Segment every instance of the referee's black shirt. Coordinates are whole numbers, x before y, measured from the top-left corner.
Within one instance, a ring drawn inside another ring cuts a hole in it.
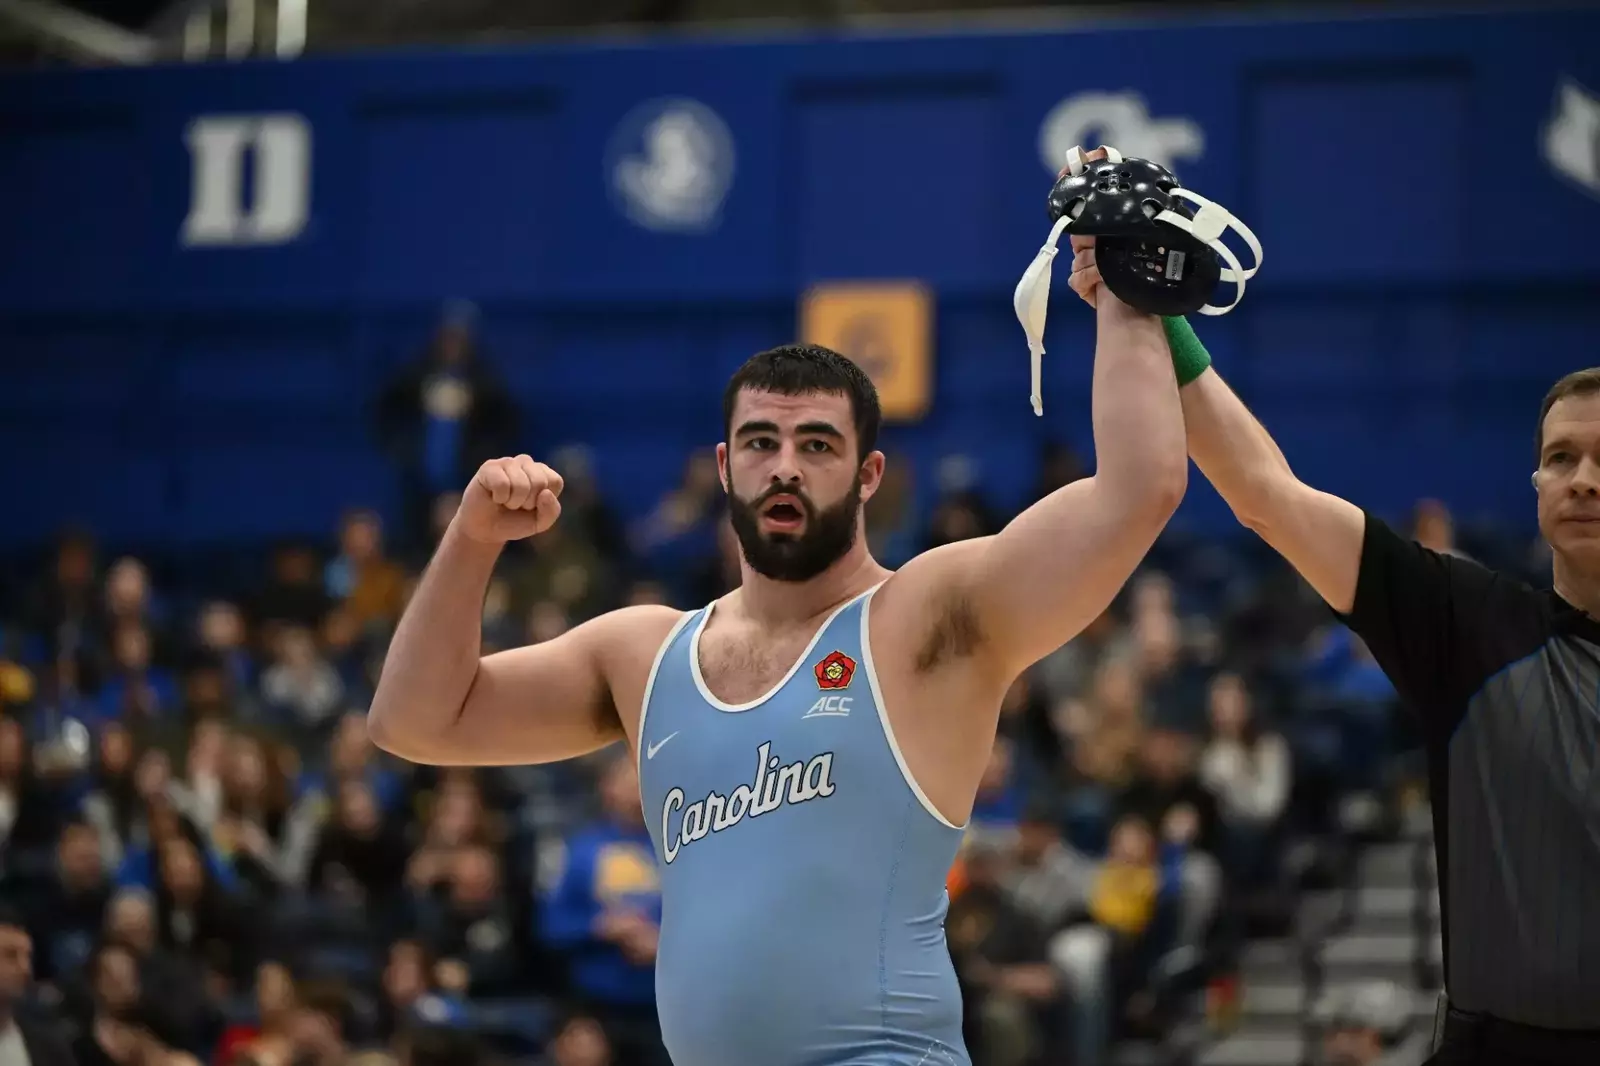
[[[1368,514],[1355,603],[1346,623],[1362,637],[1405,701],[1420,716],[1427,741],[1440,882],[1447,986],[1453,1006],[1523,1024],[1561,1029],[1600,1029],[1600,708],[1600,624],[1560,598],[1462,559],[1428,551]]]

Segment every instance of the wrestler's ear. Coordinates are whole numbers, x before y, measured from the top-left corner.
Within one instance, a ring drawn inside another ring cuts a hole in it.
[[[881,485],[886,463],[886,457],[882,451],[875,450],[866,456],[861,465],[859,473],[861,488],[861,498],[863,502],[871,498]]]

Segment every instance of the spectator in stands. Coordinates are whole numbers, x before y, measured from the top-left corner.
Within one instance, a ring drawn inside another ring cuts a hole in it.
[[[393,813],[403,798],[403,783],[399,775],[384,763],[368,737],[363,713],[352,711],[341,716],[324,756],[318,756],[312,768],[301,783],[304,791],[321,790],[329,797],[341,782],[360,779],[369,785],[380,808],[387,813]]]
[[[170,950],[214,963],[213,972],[243,982],[255,968],[257,940],[254,926],[239,897],[229,887],[218,882],[207,869],[194,842],[178,834],[161,843],[158,854],[157,913],[161,942]]]
[[[343,709],[345,694],[343,681],[338,672],[320,653],[312,630],[299,626],[288,626],[279,631],[272,663],[262,674],[261,694],[264,705],[277,723],[291,732],[303,746],[313,746],[317,737],[325,735],[336,714]]]
[[[431,807],[419,846],[409,860],[405,881],[415,896],[422,897],[448,887],[452,879],[454,855],[464,847],[500,843],[500,826],[485,813],[481,788],[469,773],[450,773],[441,777],[431,799]]]
[[[1139,773],[1119,797],[1119,807],[1122,811],[1139,815],[1152,827],[1162,826],[1174,810],[1187,810],[1190,816],[1184,820],[1194,824],[1194,844],[1206,851],[1216,855],[1219,837],[1216,799],[1202,786],[1196,771],[1197,742],[1189,733],[1159,723],[1146,730],[1139,756]]]
[[[126,721],[134,725],[153,722],[178,709],[180,701],[176,681],[168,671],[154,664],[151,633],[143,623],[131,620],[119,624],[112,634],[112,659],[108,676],[99,693],[99,713],[106,718]]]
[[[135,959],[125,948],[112,944],[103,944],[95,951],[87,963],[88,984],[87,995],[77,1006],[79,1016],[73,1053],[78,1066],[113,1066],[132,1061],[142,1036],[141,1029],[147,1021],[144,996]]]
[[[1019,824],[1015,853],[1006,880],[1007,897],[1013,907],[1033,920],[1046,937],[1048,958],[1059,976],[1070,1012],[1069,1036],[1074,1066],[1096,1066],[1104,1060],[1110,1030],[1111,938],[1093,923],[1088,904],[1101,863],[1074,848],[1063,839],[1055,803],[1043,796],[1032,799]]]
[[[723,489],[717,470],[715,453],[703,448],[694,452],[687,458],[680,484],[667,492],[637,525],[630,538],[634,552],[648,569],[670,583],[679,575],[692,572],[695,563],[714,553],[724,504]],[[695,599],[682,587],[679,592],[687,599]]]
[[[296,1001],[288,1026],[293,1066],[344,1066],[350,1057],[349,1034],[352,1008],[348,991],[340,985],[330,981],[309,981],[296,989]]]
[[[155,635],[160,633],[162,618],[155,603],[148,568],[137,558],[126,556],[117,560],[107,571],[104,582],[104,610],[106,627],[113,632],[122,626],[138,625]]]
[[[219,718],[203,718],[194,722],[189,731],[189,741],[182,780],[173,782],[171,790],[177,799],[177,805],[202,827],[209,828],[214,824],[220,811],[223,793],[224,759],[230,739],[228,725]]]
[[[918,531],[915,504],[914,465],[909,459],[895,457],[889,460],[876,492],[865,508],[866,535],[874,557],[890,568],[899,568],[916,553]]]
[[[104,943],[124,948],[137,961],[142,1003],[158,1018],[158,1026],[176,1043],[195,1046],[206,1028],[207,1018],[200,966],[196,960],[169,949],[159,943],[154,897],[146,889],[123,889],[114,895],[106,911]]]
[[[108,722],[100,725],[96,738],[93,761],[90,766],[88,790],[81,803],[84,820],[94,828],[98,836],[100,853],[107,869],[112,871],[121,865],[125,841],[131,837],[135,821],[143,807],[135,785],[135,754],[132,736],[124,723]]]
[[[314,550],[303,544],[288,543],[280,547],[273,555],[271,575],[254,602],[254,616],[259,626],[258,641],[262,648],[271,649],[275,643],[279,629],[285,626],[298,626],[315,631],[331,605]]]
[[[377,1033],[384,1043],[391,1045],[410,1026],[422,1020],[432,1024],[459,1023],[464,1016],[463,999],[456,994],[440,991],[436,981],[437,963],[425,945],[415,939],[402,939],[391,943],[382,976],[377,1015]]]
[[[1014,837],[1026,794],[1016,764],[1013,741],[1003,734],[996,738],[978,788],[968,826],[969,837],[995,837],[1008,840]]]
[[[471,1034],[433,1024],[407,1032],[399,1044],[399,1066],[480,1066],[486,1058],[478,1040]]]
[[[200,611],[196,625],[197,651],[219,665],[229,680],[232,694],[236,696],[253,688],[256,680],[256,667],[247,646],[247,629],[243,613],[236,604],[223,600],[215,600],[206,604]]]
[[[925,544],[928,549],[964,540],[991,535],[1000,527],[997,520],[979,493],[974,488],[948,492],[935,506],[929,525]]]
[[[538,1062],[538,1066],[615,1066],[616,1062],[610,1041],[600,1023],[588,1014],[574,1013],[560,1020],[545,1054]]]
[[[29,740],[21,723],[15,717],[0,717],[0,848],[18,851],[49,848],[55,839],[56,809],[45,783],[37,772]]]
[[[319,799],[310,796],[291,802],[289,783],[279,754],[261,739],[237,732],[228,740],[227,770],[211,835],[218,852],[260,899],[271,900],[284,890],[304,882],[321,814]]]
[[[1413,512],[1413,538],[1424,547],[1439,553],[1469,559],[1469,555],[1458,548],[1456,541],[1454,520],[1448,508],[1441,500],[1425,498],[1417,502]]]
[[[31,590],[21,614],[26,629],[39,637],[44,645],[40,658],[59,659],[76,659],[95,646],[103,637],[103,601],[98,594],[96,549],[94,539],[84,530],[71,530],[58,541],[54,568],[41,577]]]
[[[1196,738],[1176,729],[1160,725],[1146,732],[1140,758],[1139,775],[1118,800],[1119,811],[1140,817],[1162,841],[1163,856],[1181,848],[1181,891],[1177,897],[1177,913],[1148,958],[1169,950],[1196,954],[1211,930],[1223,892],[1222,873],[1217,857],[1220,835],[1216,802],[1200,783],[1195,769]]]
[[[97,937],[111,889],[95,829],[82,821],[71,821],[63,829],[56,845],[56,864],[51,876],[35,890],[29,911],[29,927],[33,935],[35,972],[41,980],[52,981],[75,973],[86,962]]]
[[[365,906],[374,919],[394,918],[409,855],[401,824],[384,818],[370,783],[360,777],[351,777],[338,781],[332,822],[322,828],[310,862],[306,885],[311,891],[325,897]]]
[[[339,553],[327,563],[324,573],[325,589],[330,600],[343,606],[362,630],[374,627],[388,629],[396,621],[403,606],[406,578],[403,569],[385,557],[382,520],[375,511],[360,509],[345,514],[339,533]]]
[[[118,864],[117,879],[120,884],[150,887],[155,883],[152,849],[168,837],[183,835],[199,844],[203,838],[187,814],[192,800],[192,792],[172,780],[170,757],[163,748],[149,747],[140,755],[134,771],[134,809],[126,827],[126,834],[114,844],[121,860]],[[220,866],[208,849],[207,861]]]
[[[1083,698],[1088,694],[1099,667],[1124,640],[1125,636],[1114,605],[1103,612],[1072,640],[1039,662],[1033,672],[1047,697],[1053,702]]]
[[[1140,814],[1124,814],[1112,828],[1109,851],[1091,889],[1088,908],[1093,921],[1110,936],[1111,1002],[1127,1010],[1130,1020],[1140,1025],[1150,1025],[1155,1004],[1147,984],[1157,961],[1173,944],[1184,893],[1183,870],[1195,832],[1193,811],[1179,809],[1161,827],[1159,841],[1154,827]]]
[[[1301,735],[1308,758],[1332,773],[1341,795],[1370,794],[1378,787],[1382,756],[1389,750],[1398,701],[1396,691],[1361,639],[1344,626],[1329,625],[1316,633],[1305,660],[1302,680],[1318,714]]]
[[[11,711],[19,711],[34,701],[38,687],[33,674],[23,662],[21,634],[6,627],[0,621],[0,714]]]
[[[426,351],[387,385],[379,399],[377,428],[381,445],[400,469],[413,536],[424,536],[431,502],[441,493],[460,490],[484,460],[515,452],[517,413],[513,399],[498,375],[481,354],[477,340],[478,311],[470,303],[458,302],[450,304]]]
[[[1004,887],[1015,842],[989,837],[974,840],[965,851],[965,884],[952,901],[946,923],[947,935],[966,1007],[968,1042],[978,1066],[1031,1066],[1051,1060],[1051,1049],[1061,1046],[1067,1019],[1060,976],[1051,964],[1047,951],[1047,929],[1015,903]]]
[[[39,1066],[74,1066],[71,1049],[50,1024],[24,1015],[19,1008],[32,978],[32,941],[21,916],[8,908],[0,908],[0,1063]]]
[[[1059,769],[1066,790],[1065,813],[1070,840],[1080,849],[1097,854],[1104,850],[1116,799],[1134,780],[1144,736],[1142,697],[1137,674],[1125,656],[1104,661],[1097,670],[1088,700],[1067,702],[1060,710],[1059,723],[1068,762]]]
[[[274,1062],[288,1063],[290,1056],[289,1028],[297,1005],[296,991],[291,970],[280,961],[268,959],[260,963],[256,971],[254,985],[255,1017],[248,1021],[235,1023],[225,1028],[210,1059],[221,1066],[240,1061],[241,1057],[261,1063]]]
[[[1232,890],[1241,896],[1266,888],[1273,876],[1276,836],[1288,802],[1292,780],[1289,747],[1280,735],[1263,727],[1254,714],[1250,692],[1238,673],[1220,672],[1210,681],[1208,703],[1211,731],[1199,761],[1199,781],[1215,799],[1219,817],[1219,853]]]
[[[449,859],[444,897],[420,900],[418,926],[429,949],[445,963],[459,963],[467,982],[453,991],[474,997],[506,995],[524,986],[522,946],[515,935],[518,924],[512,901],[502,893],[503,877],[499,858],[495,851],[480,844],[457,848]]]
[[[655,1014],[654,965],[660,917],[660,887],[653,846],[644,827],[635,765],[626,751],[610,752],[599,777],[602,815],[595,823],[571,835],[565,845],[563,866],[544,900],[542,926],[549,945],[565,955],[574,990],[595,1010],[628,1062],[660,1062],[659,1026]]]
[[[1359,984],[1335,988],[1315,1007],[1314,1015],[1324,1024],[1319,1066],[1379,1066],[1386,1063],[1396,1066],[1402,1065],[1386,1057],[1405,1036],[1409,1021],[1410,992],[1387,981],[1367,981]]]
[[[258,718],[253,704],[239,699],[240,692],[233,683],[226,668],[219,659],[203,652],[190,655],[188,667],[183,671],[181,702],[182,713],[181,722],[195,723],[207,720],[230,721]]]
[[[580,445],[569,445],[556,450],[550,461],[553,468],[560,471],[564,480],[562,496],[562,520],[582,539],[593,546],[608,563],[613,565],[625,562],[628,551],[627,534],[621,519],[602,495],[593,467],[593,458],[588,448]]]

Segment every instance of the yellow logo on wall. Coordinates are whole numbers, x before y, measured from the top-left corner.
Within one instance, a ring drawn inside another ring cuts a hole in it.
[[[859,363],[876,385],[885,419],[901,421],[919,420],[927,411],[932,399],[932,297],[922,283],[911,281],[823,283],[811,288],[802,298],[800,332],[803,341],[831,348]]]

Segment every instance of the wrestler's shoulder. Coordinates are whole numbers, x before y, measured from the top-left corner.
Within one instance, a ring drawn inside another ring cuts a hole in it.
[[[618,652],[645,650],[652,654],[679,623],[685,620],[690,613],[663,604],[641,604],[623,607],[597,617],[589,624],[594,630],[594,638],[607,650]]]

